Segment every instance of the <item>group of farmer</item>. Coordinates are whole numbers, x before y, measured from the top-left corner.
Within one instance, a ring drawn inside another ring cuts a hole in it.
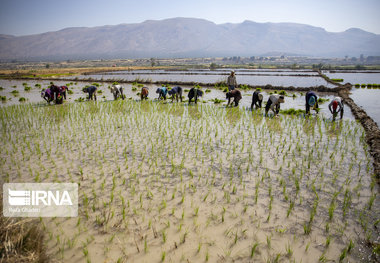
[[[236,105],[237,107],[239,102],[242,98],[241,92],[235,88],[237,87],[237,83],[235,73],[233,70],[227,79],[228,90],[226,97],[228,100],[227,107],[230,103],[230,99],[234,98],[235,107]],[[265,108],[265,115],[267,116],[269,111],[272,110],[275,116],[279,113],[281,103],[285,103],[285,99],[283,95],[273,94],[268,98]],[[337,116],[340,112],[340,119],[344,118],[343,117],[344,109],[343,100],[339,97],[335,97],[328,106],[329,110],[333,116],[334,120]],[[306,114],[310,114],[311,108],[317,112],[319,108],[318,102],[318,98],[315,92],[311,91],[307,91],[305,98],[306,102],[305,107]],[[262,107],[263,96],[260,91],[255,91],[252,97],[251,110]]]
[[[68,87],[66,86],[57,86],[53,84],[51,84],[47,89],[43,89],[41,93],[41,97],[47,101],[50,104],[51,101],[55,101],[56,104],[62,104],[64,98],[66,101],[66,94],[68,90]]]
[[[49,88],[42,90],[41,96],[49,103],[54,100],[56,104],[62,104],[64,99],[66,99],[66,93],[69,89],[65,86],[57,86],[52,84]],[[228,101],[227,106],[233,103],[237,106],[242,98],[241,92],[235,88],[238,87],[234,70],[227,78],[228,91],[225,96]],[[162,87],[157,88],[156,92],[158,95],[158,100],[166,100],[167,95],[170,94],[173,102],[175,98],[178,103],[179,99],[182,103],[182,97],[183,89],[179,85],[170,89],[163,85]],[[286,101],[283,95],[275,94],[271,94],[265,106],[265,115],[268,115],[269,111],[273,112],[274,116],[277,116],[280,110],[280,105]],[[335,97],[328,106],[334,120],[340,112],[341,120],[343,117],[344,109],[343,100],[339,97]],[[306,102],[305,106],[307,115],[313,108],[317,113],[319,108],[318,103],[318,98],[315,92],[311,91],[307,91],[305,98]],[[262,106],[263,96],[260,91],[255,91],[252,96],[251,110],[263,107]],[[203,96],[203,91],[197,86],[190,89],[188,94],[189,104],[194,98],[194,102],[197,103],[198,98]],[[123,92],[123,88],[119,85],[111,85],[110,90],[116,101],[120,96],[124,101],[125,97]],[[83,92],[88,93],[88,100],[96,100],[97,87],[93,85],[83,88]],[[141,100],[147,99],[150,90],[146,87],[142,87],[140,94]]]

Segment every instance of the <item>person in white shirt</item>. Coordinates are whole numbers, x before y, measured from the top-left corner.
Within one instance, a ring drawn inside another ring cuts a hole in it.
[[[344,111],[344,106],[343,101],[341,97],[335,97],[330,103],[328,107],[330,111],[333,116],[334,121],[335,119],[339,112],[340,112],[340,119],[344,118],[343,117]]]
[[[273,112],[276,117],[279,112],[280,108],[280,104],[283,103],[284,103],[284,96],[276,94],[272,95],[271,95],[268,100],[265,109],[265,114],[267,117],[269,110],[272,110]]]

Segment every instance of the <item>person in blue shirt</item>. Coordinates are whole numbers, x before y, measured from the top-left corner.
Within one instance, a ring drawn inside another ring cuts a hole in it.
[[[310,114],[310,110],[311,108],[314,109],[318,114],[318,110],[317,109],[319,108],[318,103],[318,98],[316,94],[312,91],[308,91],[306,94],[305,98],[306,100],[306,114]]]
[[[166,87],[167,86],[162,86],[161,88],[157,88],[156,93],[159,94],[158,100],[162,99],[166,100],[166,96],[168,91]]]
[[[88,93],[89,94],[88,99],[89,100],[93,100],[93,97],[96,102],[97,98],[96,95],[97,87],[95,86],[88,86],[90,87],[85,87],[83,90],[84,93]]]

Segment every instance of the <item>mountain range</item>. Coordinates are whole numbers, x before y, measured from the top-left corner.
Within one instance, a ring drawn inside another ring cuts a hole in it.
[[[173,18],[162,20],[148,20],[141,23],[100,26],[96,27],[81,27],[67,28],[59,31],[23,36],[0,35],[0,60],[4,60],[81,59],[103,59],[118,58],[183,57],[244,56],[257,56],[270,53],[283,54],[295,54],[305,56],[334,57],[367,55],[376,56],[380,55],[380,35],[353,28],[338,33],[328,32],[325,29],[308,25],[292,23],[258,23],[250,21],[234,24],[230,23],[218,24],[202,19],[190,18]]]

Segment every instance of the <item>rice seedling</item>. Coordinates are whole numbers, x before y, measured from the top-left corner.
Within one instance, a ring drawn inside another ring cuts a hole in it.
[[[86,247],[89,254],[98,245],[88,242],[85,247],[80,245],[91,233],[104,247],[97,260],[116,261],[120,259],[158,261],[180,261],[182,256],[190,261],[205,260],[207,251],[209,262],[218,256],[214,248],[228,244],[222,257],[232,261],[257,260],[262,249],[259,237],[265,238],[269,260],[291,260],[305,256],[292,243],[304,244],[306,253],[322,244],[327,252],[321,258],[339,258],[342,249],[338,244],[347,243],[347,236],[355,236],[351,242],[356,243],[356,234],[348,227],[352,225],[363,239],[374,237],[372,221],[367,218],[376,212],[376,185],[373,179],[373,168],[366,152],[361,127],[355,122],[342,123],[340,134],[328,135],[332,124],[321,120],[313,120],[283,115],[271,125],[266,125],[271,121],[236,108],[239,114],[211,105],[197,105],[198,117],[194,118],[193,107],[186,107],[181,115],[175,115],[170,105],[151,102],[120,101],[119,103],[74,103],[60,107],[31,107],[27,104],[0,109],[0,123],[14,123],[13,128],[24,132],[10,135],[8,125],[0,125],[0,135],[4,144],[0,151],[3,157],[0,164],[6,181],[24,180],[45,182],[51,180],[80,182],[79,218],[63,220],[44,219],[46,227],[48,250],[61,261],[69,261],[75,252]],[[294,231],[300,223],[305,227],[303,235],[294,240]],[[33,132],[43,134],[46,142],[36,144],[37,136]],[[174,253],[180,249],[185,251],[192,246],[194,253]],[[223,233],[226,229],[230,230],[228,235],[219,236],[215,241],[215,233]],[[284,246],[280,255],[276,245],[280,243]],[[24,166],[18,165],[18,158],[23,159]],[[330,220],[329,209],[334,206],[332,216]],[[94,139],[87,142],[85,134]],[[123,236],[124,231],[135,234]],[[34,129],[27,129],[32,122]],[[235,251],[244,247],[245,252]],[[59,235],[59,247],[55,245]],[[45,120],[46,115],[51,117],[49,121]],[[66,231],[74,226],[75,231]],[[247,240],[255,240],[250,245]],[[278,132],[281,125],[283,132]]]

